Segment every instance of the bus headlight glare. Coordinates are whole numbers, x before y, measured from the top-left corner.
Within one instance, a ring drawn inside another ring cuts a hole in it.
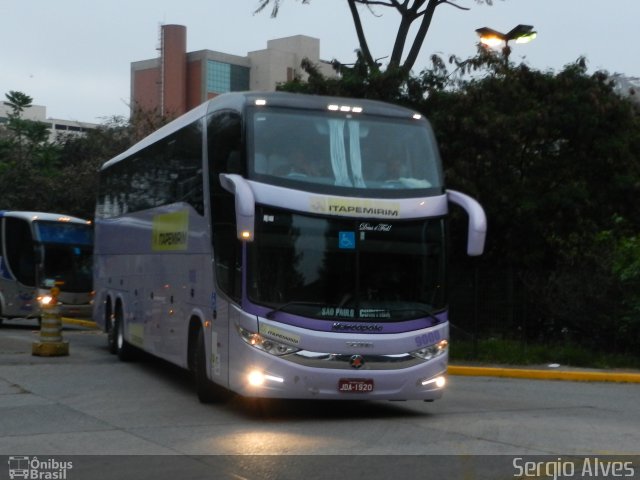
[[[443,388],[446,384],[446,377],[442,376],[438,376],[438,377],[426,380],[421,381],[421,386],[434,385],[438,388]]]
[[[239,326],[237,327],[241,338],[249,345],[257,349],[276,356],[280,356],[296,352],[300,349],[266,338],[257,333],[254,333]]]
[[[53,300],[53,297],[49,295],[43,295],[45,296],[38,297],[38,299],[41,305],[46,306],[51,304]]]
[[[437,343],[420,349],[409,353],[412,355],[412,356],[426,360],[430,360],[439,356],[447,352],[448,350],[448,341],[445,339]]]
[[[263,386],[267,382],[284,383],[284,378],[273,375],[267,374],[259,370],[251,370],[247,376],[247,381],[251,387],[258,387]]]
[[[265,380],[265,378],[261,371],[251,371],[248,376],[247,379],[248,383],[252,386],[257,387],[262,386]]]

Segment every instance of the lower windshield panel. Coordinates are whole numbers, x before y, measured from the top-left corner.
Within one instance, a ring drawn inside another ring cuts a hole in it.
[[[68,292],[90,292],[92,288],[92,249],[83,245],[78,246],[61,244],[52,245],[50,244],[44,244],[44,268],[41,279],[41,287],[46,288],[50,288],[57,283],[61,285],[61,290]]]
[[[393,322],[427,317],[445,308],[444,275],[444,222],[443,218],[397,221],[361,220],[319,217],[259,206],[256,212],[256,232],[254,242],[248,244],[248,296],[252,302],[277,311],[318,319]]]

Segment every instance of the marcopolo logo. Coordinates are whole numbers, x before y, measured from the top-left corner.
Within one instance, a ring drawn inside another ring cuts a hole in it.
[[[37,480],[65,480],[69,478],[66,473],[74,467],[71,461],[60,461],[55,459],[49,458],[44,459],[36,457],[22,456],[10,456],[8,460],[9,476],[12,480],[17,478]]]

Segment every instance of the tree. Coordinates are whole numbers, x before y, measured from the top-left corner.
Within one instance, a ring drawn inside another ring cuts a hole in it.
[[[371,52],[358,7],[365,7],[374,15],[374,8],[389,8],[395,11],[400,17],[400,21],[390,53],[386,71],[399,71],[407,76],[414,66],[431,24],[437,7],[444,4],[463,10],[470,10],[449,0],[346,0],[350,11],[358,39],[361,58],[362,63],[373,73],[380,73],[380,65]],[[283,0],[259,0],[259,5],[255,12],[263,11],[267,6],[272,5],[271,16],[276,18]],[[413,40],[409,41],[410,30],[417,21],[418,28]],[[494,0],[474,0],[479,4],[484,3],[491,6]],[[304,4],[308,4],[311,0],[300,0]]]
[[[0,169],[10,168],[19,163],[23,165],[27,163],[44,167],[50,167],[56,162],[56,148],[48,141],[49,135],[47,125],[42,122],[30,120],[22,118],[24,111],[32,105],[32,98],[24,93],[16,91],[11,91],[5,95],[6,104],[11,107],[11,111],[8,115],[8,120],[5,133],[0,141]]]
[[[47,124],[22,119],[22,114],[31,104],[32,98],[22,92],[10,92],[7,96],[7,102],[12,108],[8,122],[0,125],[0,210],[31,210],[63,213],[90,219],[94,214],[96,193],[98,186],[98,169],[103,163],[125,150],[141,138],[156,130],[168,121],[154,112],[146,112],[136,108],[130,120],[119,117],[110,118],[97,128],[89,130],[82,136],[71,135],[58,136],[54,143],[49,141]]]
[[[523,291],[522,316],[514,323],[504,322],[512,333],[527,323],[528,336],[560,340],[569,336],[593,348],[633,347],[629,332],[640,332],[640,301],[628,297],[638,279],[637,266],[626,261],[637,250],[640,219],[634,200],[640,193],[640,114],[636,106],[613,91],[610,78],[601,71],[588,75],[584,59],[568,65],[558,73],[537,71],[526,66],[494,61],[484,65],[476,59],[455,65],[480,67],[472,79],[464,80],[455,87],[434,90],[416,107],[431,119],[440,144],[448,187],[468,192],[484,205],[489,221],[487,250],[481,262],[486,273],[483,284],[489,289],[494,285],[494,297],[507,299],[509,289],[519,284]],[[621,328],[620,318],[626,319],[625,330]],[[494,310],[486,324],[497,316]],[[506,282],[507,277],[513,280],[510,288]]]

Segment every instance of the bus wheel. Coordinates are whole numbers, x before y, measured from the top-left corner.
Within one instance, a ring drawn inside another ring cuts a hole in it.
[[[108,323],[107,340],[108,345],[108,349],[111,354],[117,354],[117,338],[116,327],[114,318],[111,316],[107,319]]]
[[[114,333],[116,341],[116,353],[120,361],[132,361],[135,357],[135,347],[128,343],[124,337],[124,330],[121,315],[116,315],[114,326]]]
[[[191,364],[193,369],[192,373],[198,398],[201,403],[217,403],[225,400],[229,397],[229,392],[213,383],[207,376],[206,351],[203,328],[199,328],[195,345],[192,352],[188,352],[193,355]]]

